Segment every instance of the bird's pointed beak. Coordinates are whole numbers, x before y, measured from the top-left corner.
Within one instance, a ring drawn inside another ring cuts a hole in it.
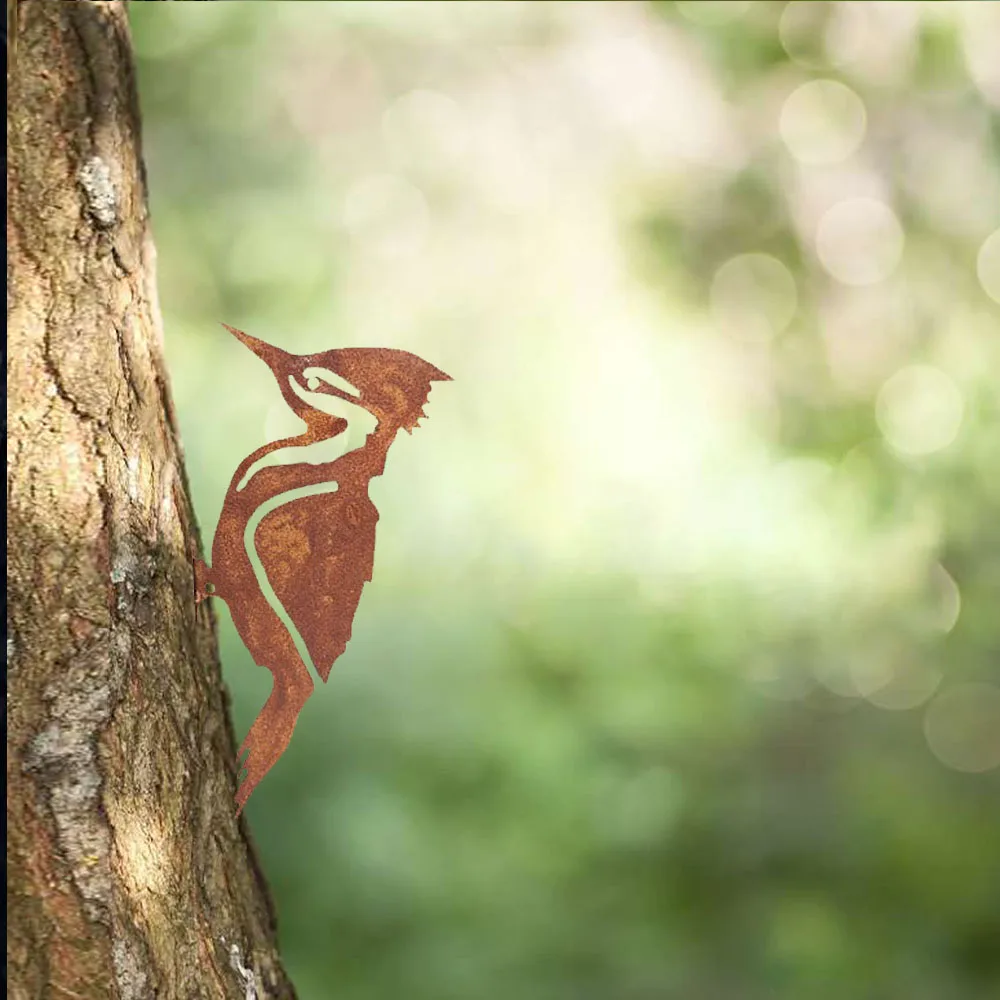
[[[231,333],[272,369],[276,374],[287,366],[293,356],[277,348],[224,323],[220,324]]]

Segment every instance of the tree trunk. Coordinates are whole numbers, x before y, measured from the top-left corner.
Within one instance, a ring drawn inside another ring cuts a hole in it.
[[[7,950],[8,998],[293,998],[277,954],[273,914],[246,830],[235,820],[235,747],[209,604],[195,608],[190,547],[198,545],[163,359],[127,14],[122,2],[21,2],[15,64],[8,80],[7,198],[8,431]]]

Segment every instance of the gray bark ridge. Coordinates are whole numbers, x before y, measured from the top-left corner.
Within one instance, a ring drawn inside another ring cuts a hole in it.
[[[127,13],[119,1],[20,4],[16,62],[8,80],[7,173],[8,319],[7,959],[8,998],[290,998],[295,995],[278,958],[274,914],[246,828],[234,816],[235,742],[218,659],[215,622],[206,604],[195,609],[190,551],[200,549],[164,363]]]

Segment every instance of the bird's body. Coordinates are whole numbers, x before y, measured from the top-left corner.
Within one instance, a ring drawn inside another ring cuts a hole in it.
[[[289,355],[229,327],[232,332],[272,367],[287,403],[308,425],[305,434],[264,445],[243,461],[231,480],[213,544],[211,569],[199,560],[195,566],[196,602],[215,595],[227,602],[237,631],[256,662],[273,673],[273,691],[238,752],[247,773],[236,794],[239,809],[287,747],[300,711],[315,687],[308,664],[301,658],[291,633],[260,587],[254,555],[283,609],[301,637],[318,675],[325,682],[350,638],[353,620],[365,583],[372,579],[377,511],[368,494],[369,481],[384,471],[387,452],[399,429],[413,430],[433,381],[449,377],[408,352],[379,349],[349,349],[299,357]],[[330,462],[298,462],[254,468],[261,459],[286,449],[312,445],[343,433],[348,422],[310,404],[310,393],[333,395],[368,409],[379,421],[364,445]],[[358,388],[357,396],[345,393],[332,383],[343,378]],[[323,383],[309,372],[326,373],[331,382]]]
[[[255,532],[256,548],[276,596],[300,631],[315,669],[324,683],[328,678],[333,664],[347,645],[364,584],[371,580],[374,558],[377,510],[366,494],[358,497],[338,493],[323,493],[295,499],[266,514]]]

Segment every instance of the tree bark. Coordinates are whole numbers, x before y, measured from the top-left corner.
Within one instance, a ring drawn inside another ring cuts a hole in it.
[[[207,603],[194,608],[191,546],[200,549],[164,365],[127,15],[123,2],[48,2],[20,3],[16,64],[8,79],[7,174],[8,457],[7,768],[7,997],[176,998],[294,997],[278,958],[272,908],[246,829],[235,819],[235,742],[218,659],[214,620]],[[240,967],[252,969],[256,984],[251,990]]]

